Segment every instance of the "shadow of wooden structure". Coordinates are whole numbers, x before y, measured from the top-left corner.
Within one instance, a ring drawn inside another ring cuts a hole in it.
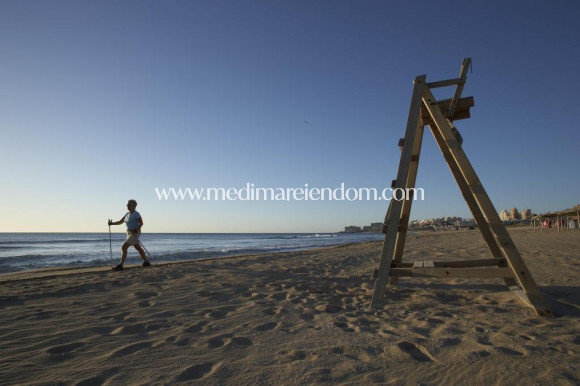
[[[472,97],[461,98],[471,60],[467,57],[462,64],[458,78],[435,82],[427,83],[425,75],[417,76],[414,81],[414,85],[406,129],[404,138],[399,140],[401,154],[397,177],[392,184],[392,189],[409,189],[415,187],[424,129],[425,125],[429,127],[448,165],[492,255],[492,259],[485,259],[449,262],[420,261],[405,264],[402,260],[410,213],[413,199],[412,195],[401,200],[391,200],[385,219],[383,230],[385,237],[379,267],[374,276],[376,279],[372,301],[372,308],[381,308],[387,284],[395,285],[400,277],[479,278],[503,278],[508,287],[539,315],[552,316],[548,306],[532,276],[505,227],[471,164],[462,148],[462,138],[452,122],[470,117],[470,108],[475,105]],[[432,93],[431,89],[455,85],[455,92],[451,99],[437,101]]]

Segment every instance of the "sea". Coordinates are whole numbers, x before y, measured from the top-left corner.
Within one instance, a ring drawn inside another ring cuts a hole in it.
[[[153,263],[190,260],[247,254],[255,254],[303,250],[385,239],[383,234],[371,233],[217,233],[213,234],[203,233],[144,233],[140,239],[145,248],[151,256]],[[127,236],[123,233],[95,233],[0,233],[0,273],[5,273],[55,267],[77,267],[106,266],[118,263],[121,252],[121,246]],[[126,264],[136,264],[142,262],[135,248],[130,248]]]

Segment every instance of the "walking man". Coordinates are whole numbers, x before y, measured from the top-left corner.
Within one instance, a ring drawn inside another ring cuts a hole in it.
[[[145,253],[139,241],[139,238],[141,234],[141,229],[143,225],[143,220],[140,214],[136,211],[137,203],[135,199],[130,199],[127,204],[127,209],[130,211],[126,213],[121,220],[114,222],[112,220],[108,220],[108,225],[119,225],[125,222],[127,229],[127,237],[122,247],[122,254],[120,264],[112,268],[115,271],[121,271],[125,268],[123,266],[127,256],[128,247],[133,246],[138,251],[143,261],[143,266],[147,267],[151,265],[147,258]]]

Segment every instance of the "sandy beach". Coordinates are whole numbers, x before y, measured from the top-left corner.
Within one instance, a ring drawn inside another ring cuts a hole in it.
[[[382,243],[372,242],[308,251],[246,256],[141,267],[114,273],[107,268],[60,269],[0,275],[0,321],[0,384],[169,384],[181,382],[207,384],[403,384],[512,384],[531,385],[578,384],[580,380],[580,232],[545,232],[516,229],[509,231],[556,317],[539,318],[497,279],[401,279],[397,286],[388,287],[383,310],[370,310],[374,281],[371,274],[377,266]],[[490,256],[478,230],[418,234],[408,237],[405,260],[455,260]]]

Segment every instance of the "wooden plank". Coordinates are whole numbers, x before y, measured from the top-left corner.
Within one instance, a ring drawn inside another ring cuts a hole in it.
[[[427,277],[450,278],[510,278],[514,277],[513,271],[509,268],[428,268],[424,267],[419,269],[397,268],[393,268],[389,271],[391,276],[404,277]]]
[[[427,83],[427,85],[430,89],[444,87],[460,84],[459,83],[465,82],[465,80],[461,78],[453,78],[455,79],[450,79],[441,81],[431,82]]]
[[[488,259],[468,260],[458,261],[440,262],[436,262],[436,267],[460,268],[489,267],[508,267],[506,258],[501,258],[499,259]]]
[[[456,111],[454,115],[450,120],[453,121],[468,119],[471,117],[469,109],[465,111]],[[427,118],[426,117],[423,121],[425,125],[433,125],[434,123],[431,119]]]
[[[530,300],[534,310],[540,316],[552,316],[548,306],[532,276],[516,248],[484,188],[463,150],[453,134],[455,128],[451,122],[445,118],[436,104],[436,100],[429,89],[425,88],[423,92],[423,102],[436,124],[432,128],[439,133],[460,171],[488,223],[496,239],[503,256],[507,259],[508,263],[521,287]]]
[[[411,161],[407,178],[405,184],[405,188],[411,189],[415,187],[422,143],[424,130],[424,125],[421,118],[418,120],[412,151]],[[397,235],[395,246],[393,262],[401,262],[403,255],[411,209],[413,201],[413,197],[409,197],[409,200],[405,200],[403,203],[400,225],[400,229]],[[398,277],[390,277],[388,284],[393,285],[398,282]]]
[[[478,259],[474,260],[452,261],[433,261],[434,267],[439,268],[464,268],[487,267],[508,267],[506,259],[502,258],[500,259]],[[414,268],[414,263],[402,263],[393,262],[391,266],[393,268]]]
[[[468,69],[471,63],[471,58],[465,58],[460,69],[460,73],[459,77],[463,81],[458,84],[451,102],[448,113],[447,112],[447,117],[453,117],[456,110],[457,104],[461,96],[465,83]]]
[[[461,98],[457,103],[455,112],[454,113],[454,117],[450,120],[457,120],[462,119],[469,118],[470,114],[470,108],[475,105],[474,99],[471,95],[470,97]],[[437,102],[443,114],[447,116],[448,114],[451,103],[451,99],[445,99]],[[421,117],[424,121],[424,125],[430,124],[427,122],[433,122],[429,113],[427,109],[423,109]]]
[[[402,201],[391,200],[390,214],[386,224],[387,227],[380,260],[379,269],[379,273],[375,283],[373,296],[371,304],[373,308],[380,308],[384,297],[387,283],[389,279],[389,273],[394,254],[395,244],[399,228],[403,203]],[[415,78],[413,90],[405,134],[405,140],[403,149],[400,160],[396,183],[396,188],[404,188],[408,177],[417,126],[419,122],[423,91],[426,77],[424,74]]]

